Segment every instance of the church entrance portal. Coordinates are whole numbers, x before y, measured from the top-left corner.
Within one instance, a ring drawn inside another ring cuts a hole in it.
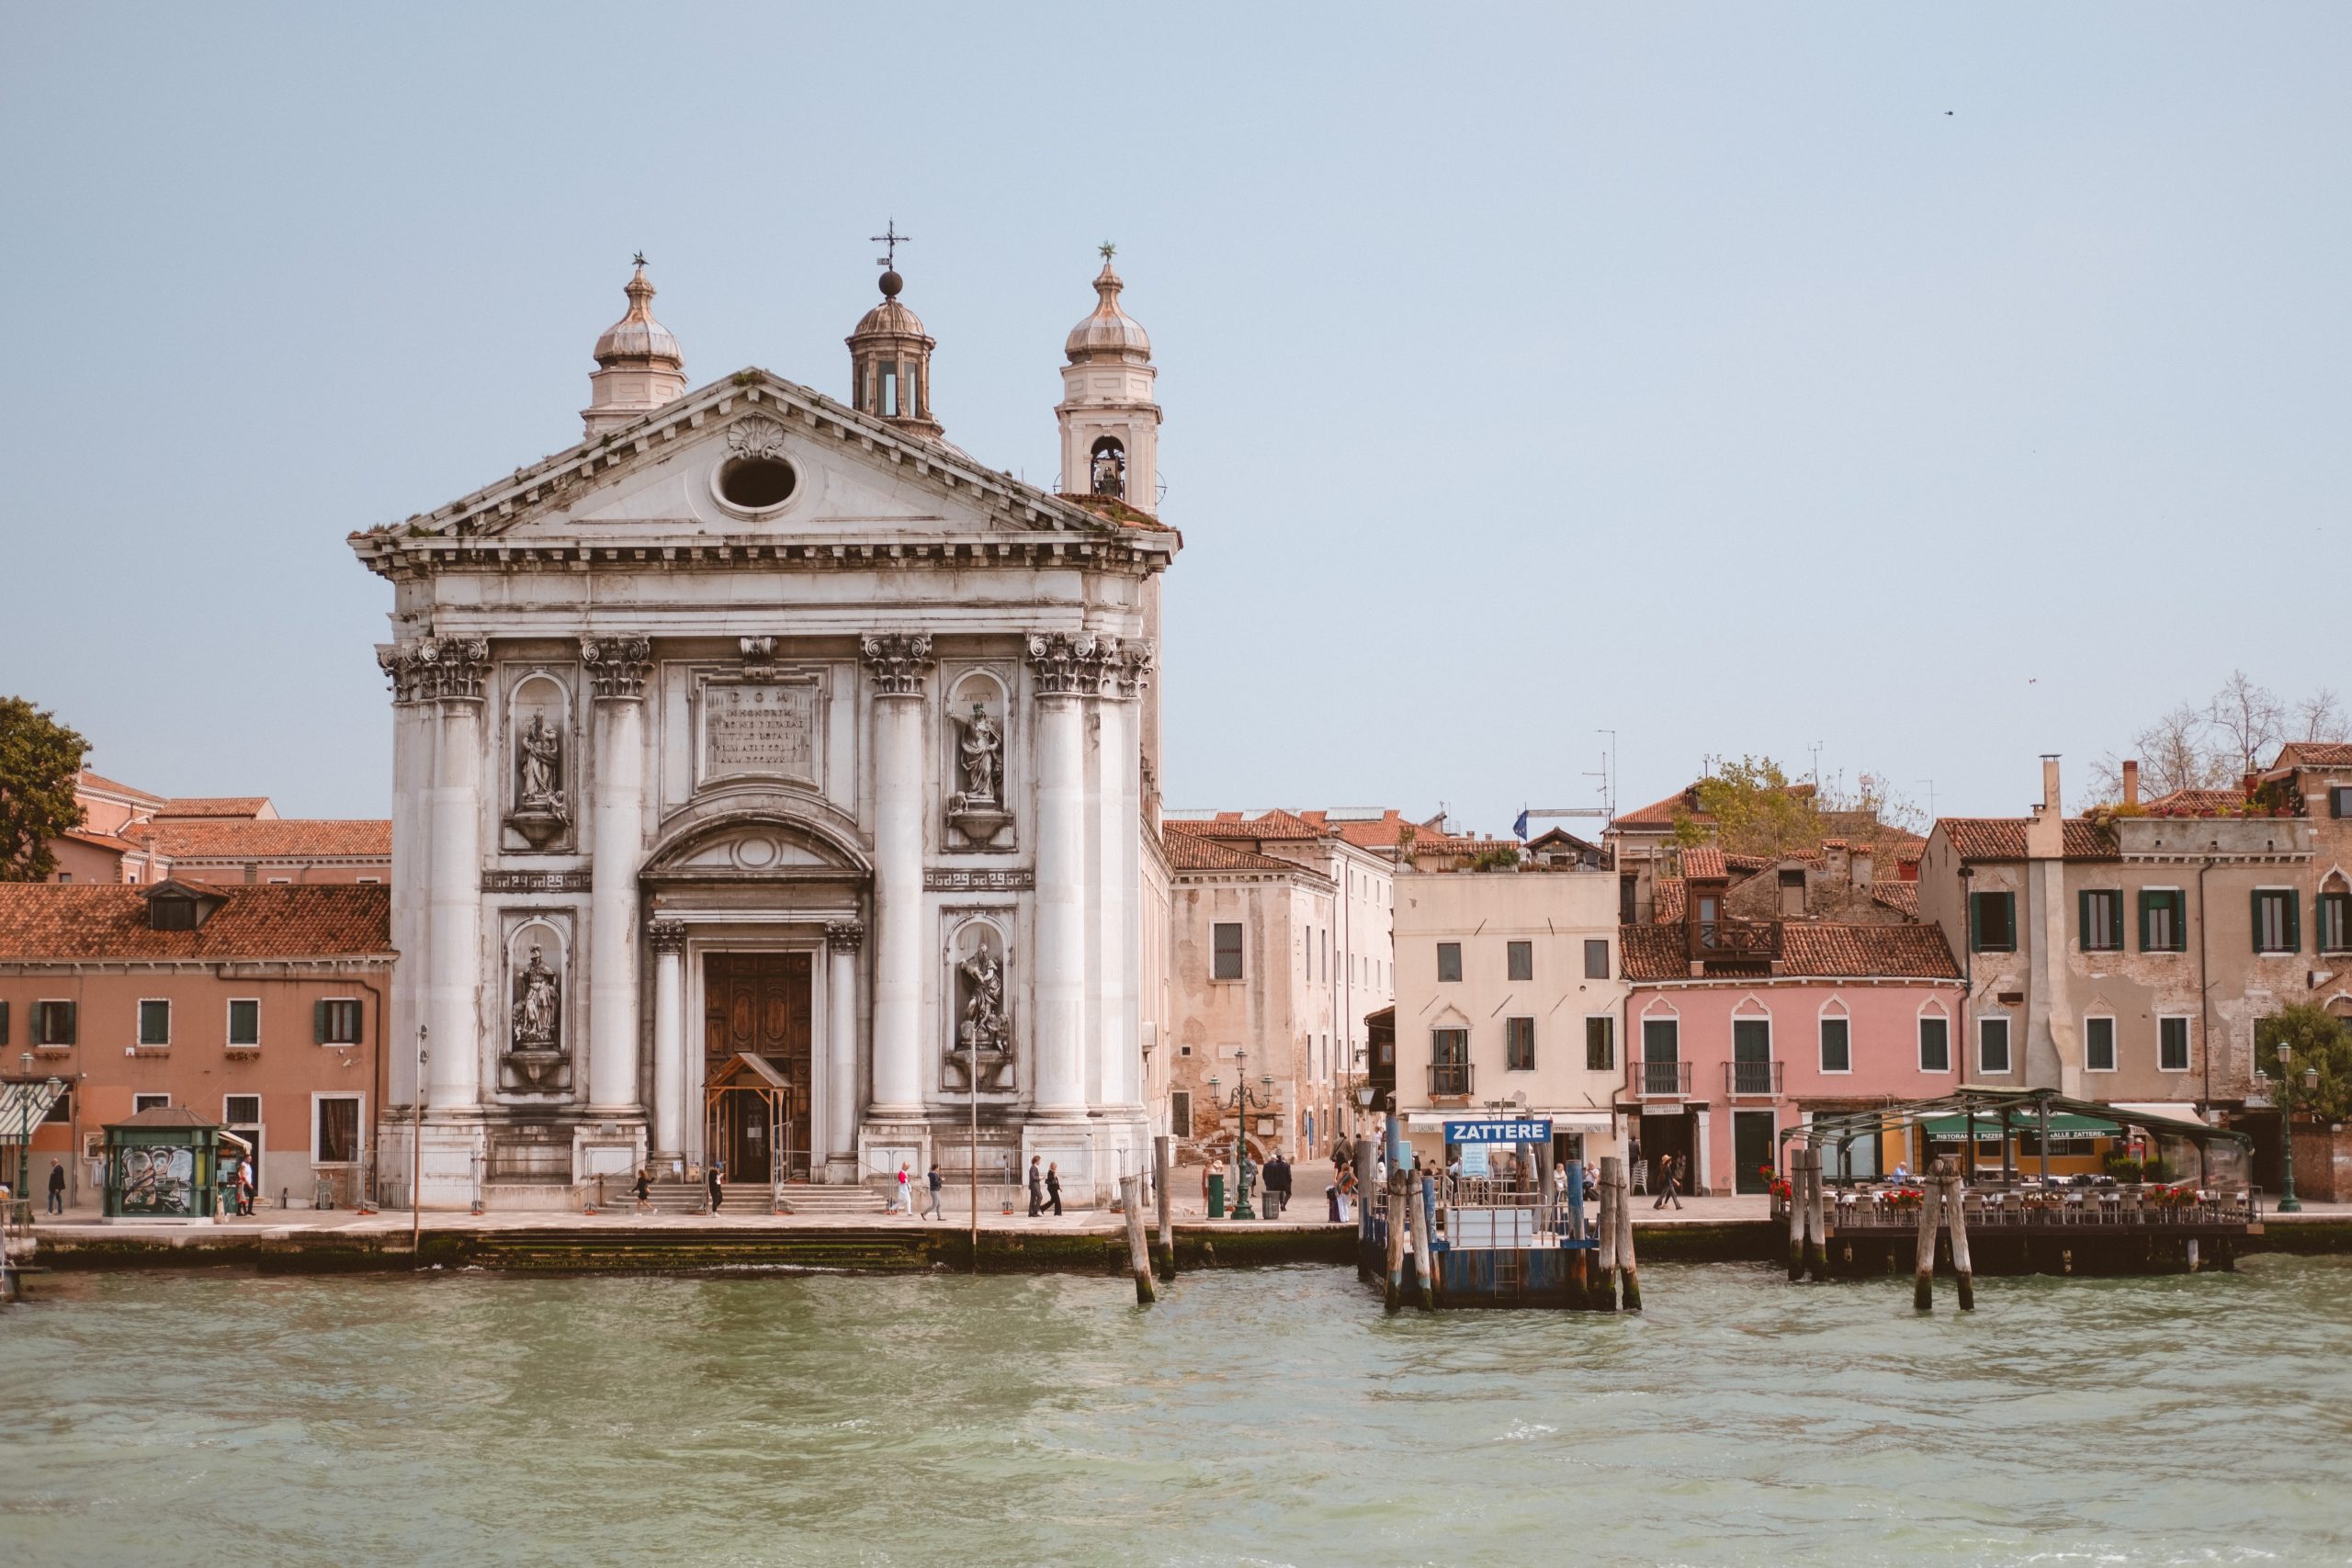
[[[729,1182],[763,1184],[778,1179],[808,1180],[810,1162],[812,958],[808,953],[712,953],[706,958],[705,1158],[726,1163]]]

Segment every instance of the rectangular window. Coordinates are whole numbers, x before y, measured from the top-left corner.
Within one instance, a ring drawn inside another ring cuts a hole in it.
[[[1507,942],[1507,979],[1510,981],[1532,981],[1532,942],[1524,941]]]
[[[37,1046],[68,1046],[75,1044],[76,1004],[69,1000],[38,1000],[33,1004],[31,1043]]]
[[[0,1046],[6,1046],[9,1042],[9,1003],[5,999],[0,999]]]
[[[73,1100],[74,1089],[70,1085],[62,1090],[52,1103],[43,1119],[44,1124],[70,1124],[74,1119]]]
[[[2341,953],[2352,950],[2352,892],[2330,891],[2317,895],[2315,908],[2319,950],[2324,953]]]
[[[2295,953],[2300,947],[2297,899],[2292,889],[2259,888],[2253,892],[2254,951],[2263,953]]]
[[[1460,982],[1462,976],[1461,945],[1457,942],[1438,942],[1436,948],[1437,979],[1441,982]]]
[[[316,1134],[313,1156],[314,1164],[351,1164],[359,1160],[360,1100],[357,1096],[324,1095],[316,1100]]]
[[[1849,1020],[1838,1017],[1826,1017],[1820,1020],[1820,1051],[1821,1071],[1825,1073],[1846,1074],[1851,1071]]]
[[[2160,1071],[2167,1073],[2185,1073],[2190,1070],[2190,1020],[2183,1015],[2159,1018],[2158,1066]]]
[[[170,1004],[168,1000],[142,999],[138,1003],[138,1043],[141,1046],[167,1046],[170,1043]]]
[[[1532,1071],[1535,1066],[1535,1021],[1532,1017],[1522,1018],[1506,1018],[1506,1069],[1513,1071]]]
[[[2331,816],[2336,819],[2352,818],[2352,785],[2331,785],[2328,790]]]
[[[1951,1071],[1949,1023],[1943,1017],[1923,1016],[1918,1021],[1919,1066],[1922,1073],[1942,1074]]]
[[[2085,1066],[2086,1071],[2107,1073],[2117,1069],[2115,1023],[2112,1017],[2089,1017],[2085,1020]]]
[[[2142,951],[2154,953],[2176,953],[2185,951],[2184,894],[2181,889],[2147,888],[2140,894]]]
[[[1430,1077],[1430,1094],[1435,1095],[1466,1095],[1472,1092],[1473,1079],[1469,1057],[1468,1031],[1462,1029],[1433,1030]]]
[[[356,1044],[360,1043],[360,1003],[355,998],[324,998],[314,1003],[314,1040],[323,1044]]]
[[[232,1047],[256,1047],[259,1043],[259,1001],[252,998],[234,998],[228,1002],[227,1044]]]
[[[2085,889],[2079,895],[2080,945],[2083,952],[2119,952],[2123,950],[2122,918],[2122,892],[2119,889]]]
[[[1988,1076],[2007,1076],[2010,1071],[2009,1020],[2004,1016],[1980,1018],[1979,1072]]]
[[[232,1126],[250,1126],[258,1124],[261,1120],[261,1097],[257,1095],[229,1095],[224,1098],[224,1123]]]
[[[1588,1070],[1611,1072],[1615,1071],[1614,1052],[1614,1018],[1611,1016],[1591,1016],[1586,1020]]]
[[[1647,1095],[1669,1096],[1683,1092],[1679,1051],[1679,1021],[1649,1019],[1643,1021],[1643,1090]]]
[[[1190,1090],[1171,1090],[1170,1098],[1171,1132],[1176,1138],[1186,1139],[1192,1137],[1192,1095]]]
[[[1971,938],[1973,950],[1979,953],[2004,953],[2015,951],[2014,894],[2008,891],[1972,893],[1969,899]]]
[[[1243,977],[1242,956],[1242,924],[1219,922],[1212,925],[1213,960],[1212,979],[1224,981],[1238,980]]]
[[[133,1115],[148,1110],[167,1107],[171,1101],[168,1094],[160,1092],[147,1093],[133,1093],[132,1101]]]
[[[1606,939],[1587,939],[1584,943],[1584,976],[1589,979],[1609,979],[1611,973],[1609,943]]]

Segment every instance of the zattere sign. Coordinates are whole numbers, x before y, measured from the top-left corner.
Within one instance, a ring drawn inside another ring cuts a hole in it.
[[[1446,1142],[1457,1145],[1508,1145],[1549,1143],[1552,1138],[1552,1124],[1548,1118],[1479,1121],[1447,1121],[1444,1126]]]

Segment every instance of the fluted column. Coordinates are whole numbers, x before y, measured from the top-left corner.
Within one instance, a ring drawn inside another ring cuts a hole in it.
[[[1036,750],[1038,782],[1036,839],[1035,1068],[1032,1105],[1046,1116],[1082,1116],[1086,1105],[1083,1048],[1086,1032],[1086,927],[1083,699],[1100,684],[1100,650],[1091,634],[1033,634],[1027,641],[1037,694]]]
[[[687,1071],[684,1007],[684,956],[687,928],[678,921],[655,919],[648,925],[648,936],[654,953],[653,1016],[652,1022],[654,1087],[653,1153],[661,1158],[684,1155],[684,1111]]]
[[[1099,878],[1100,981],[1097,1079],[1103,1105],[1129,1105],[1138,1101],[1141,1092],[1137,1023],[1140,1005],[1139,888],[1140,788],[1136,713],[1152,666],[1153,651],[1149,642],[1128,641],[1106,648],[1105,671],[1098,702],[1099,842],[1095,854],[1095,875]]]
[[[438,704],[439,719],[429,818],[432,834],[427,863],[430,969],[424,1001],[430,1032],[428,1105],[432,1109],[472,1108],[480,1100],[483,1040],[478,1003],[481,975],[480,834],[482,811],[482,686],[489,659],[486,639],[431,637],[418,640],[418,690]]]
[[[391,978],[384,1043],[388,1107],[420,1107],[426,1092],[417,1079],[416,1029],[426,1021],[422,985],[429,968],[429,864],[437,708],[419,690],[415,639],[378,647],[378,660],[393,687],[392,857],[390,874],[390,937],[395,951],[416,957],[397,966]]]
[[[871,1117],[919,1116],[922,1107],[921,996],[923,967],[922,883],[924,780],[923,680],[932,664],[930,637],[922,634],[876,634],[864,638],[863,652],[874,683],[875,934]]]
[[[635,634],[583,637],[581,650],[596,702],[593,798],[588,1082],[592,1107],[605,1111],[625,1111],[641,1104],[638,1077],[638,872],[643,832],[643,683],[650,662],[649,638]]]
[[[825,1121],[823,1145],[829,1168],[848,1167],[854,1180],[856,1162],[856,1103],[858,955],[865,934],[863,925],[853,921],[830,924],[826,927],[829,953],[825,1042]]]

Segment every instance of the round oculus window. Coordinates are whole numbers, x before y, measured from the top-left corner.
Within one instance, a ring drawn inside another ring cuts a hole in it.
[[[797,484],[797,473],[790,463],[777,457],[747,454],[729,457],[714,475],[714,488],[719,499],[732,508],[748,513],[768,512],[782,506],[792,498]]]

